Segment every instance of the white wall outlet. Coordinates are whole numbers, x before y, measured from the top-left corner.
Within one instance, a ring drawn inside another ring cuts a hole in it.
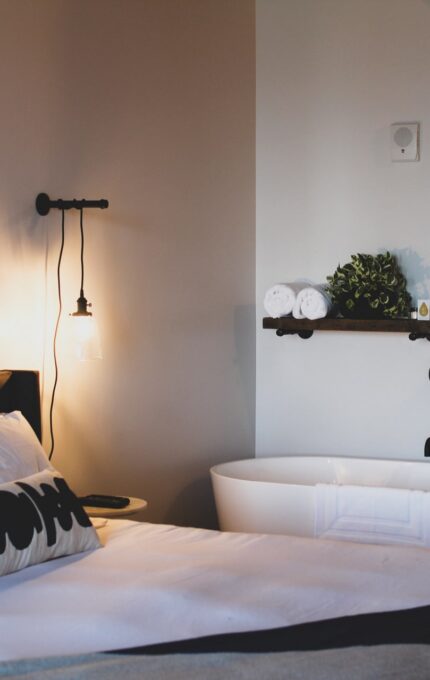
[[[419,123],[397,123],[391,125],[391,155],[392,161],[419,161]]]

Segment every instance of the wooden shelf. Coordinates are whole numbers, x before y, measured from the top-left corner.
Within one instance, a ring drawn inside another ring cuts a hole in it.
[[[334,318],[326,318],[313,321],[307,319],[301,320],[294,319],[293,317],[284,317],[275,319],[270,317],[263,318],[263,328],[275,330],[278,336],[296,334],[305,339],[311,337],[314,331],[341,331],[364,332],[387,332],[408,333],[411,340],[422,338],[430,339],[430,321],[421,321],[405,318],[376,320]]]

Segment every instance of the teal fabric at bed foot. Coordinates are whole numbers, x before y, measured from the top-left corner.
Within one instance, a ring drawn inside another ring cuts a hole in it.
[[[411,680],[428,680],[430,664],[430,646],[409,644],[411,645],[387,645],[306,652],[282,652],[263,654],[222,653],[200,654],[179,654],[160,656],[133,656],[110,654],[95,654],[8,662],[0,664],[0,677],[18,680],[112,680],[167,680],[245,680],[314,680],[390,680],[407,678]]]

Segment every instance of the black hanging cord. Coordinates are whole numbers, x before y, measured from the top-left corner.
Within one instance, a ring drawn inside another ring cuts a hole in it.
[[[65,239],[65,212],[62,208],[61,229],[61,243],[58,260],[57,269],[57,279],[58,301],[59,305],[53,340],[53,352],[55,371],[55,377],[52,391],[49,415],[49,419],[51,443],[51,447],[49,455],[49,461],[52,458],[54,450],[55,444],[53,422],[53,412],[55,395],[58,379],[58,370],[57,351],[56,347],[58,331],[62,312],[62,301],[61,282],[60,271]]]
[[[80,260],[81,262],[81,276],[80,295],[83,299],[84,295],[84,239],[83,216],[83,208],[80,208],[80,222],[81,244]]]

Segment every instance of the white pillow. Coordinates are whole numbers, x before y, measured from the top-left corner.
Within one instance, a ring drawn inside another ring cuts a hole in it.
[[[54,470],[46,470],[18,481],[0,485],[0,576],[54,558],[101,547],[97,534],[88,516],[79,501],[60,474]]]
[[[45,469],[53,469],[33,429],[20,411],[13,411],[12,413],[0,413],[0,484],[32,475]]]

